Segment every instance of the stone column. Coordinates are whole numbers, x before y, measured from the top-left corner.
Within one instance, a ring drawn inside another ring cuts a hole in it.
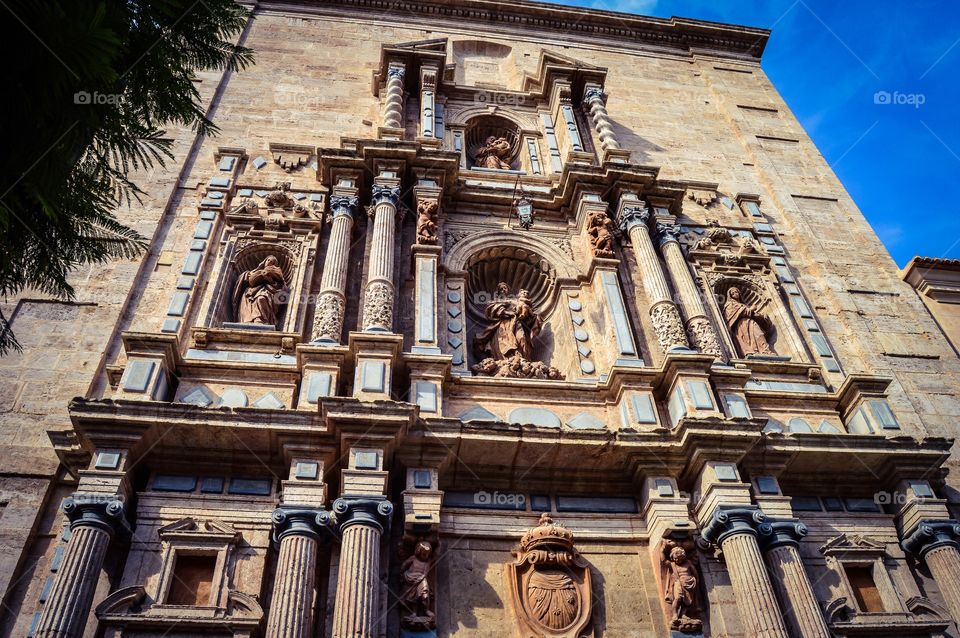
[[[395,292],[394,279],[395,238],[400,190],[399,186],[379,184],[374,184],[372,201],[373,235],[363,309],[363,331],[382,332],[393,332],[393,312]]]
[[[649,312],[660,347],[664,353],[679,350],[689,350],[689,345],[678,310],[671,297],[670,290],[659,260],[651,240],[647,223],[651,213],[643,202],[637,200],[633,202],[622,202],[617,217],[617,222],[622,232],[628,234],[650,303]]]
[[[321,509],[281,507],[273,512],[274,539],[279,545],[279,553],[266,633],[266,638],[310,638],[313,634],[313,620],[317,551],[323,535],[332,529],[332,519],[329,513]]]
[[[799,551],[799,540],[809,532],[803,523],[795,519],[773,521],[769,524],[772,531],[771,535],[761,535],[760,540],[771,579],[778,596],[785,619],[793,636],[804,638],[831,638],[831,634],[825,622],[802,561]]]
[[[403,65],[391,64],[387,72],[386,94],[383,113],[383,128],[404,129],[403,114],[404,82],[405,69]]]
[[[722,550],[737,602],[737,607],[750,638],[789,638],[758,544],[758,535],[770,536],[772,530],[763,513],[757,507],[724,507],[720,506],[700,532],[702,542],[719,546]]]
[[[394,505],[384,498],[366,497],[341,497],[334,502],[333,509],[342,537],[332,628],[332,638],[373,638],[379,634],[378,629],[381,616],[380,591],[380,571],[381,537],[388,528]]]
[[[658,222],[656,226],[662,252],[671,278],[678,293],[686,315],[686,328],[691,342],[701,353],[713,355],[719,359],[724,357],[716,334],[708,316],[700,291],[693,278],[679,242],[679,229],[677,225]]]
[[[955,520],[923,520],[910,535],[902,541],[901,546],[907,552],[918,556],[925,561],[954,619],[960,619],[960,544],[960,524]]]
[[[603,151],[621,149],[616,138],[608,115],[603,97],[603,90],[599,87],[589,87],[584,94],[584,102],[588,108],[592,121],[600,139],[601,144]]]
[[[83,635],[105,556],[112,537],[125,525],[123,504],[118,500],[105,500],[102,495],[86,495],[77,494],[63,502],[63,510],[70,521],[71,535],[61,564],[44,607],[35,634],[35,638],[79,638]],[[85,495],[90,502],[83,501]]]
[[[316,305],[312,341],[322,343],[338,344],[341,340],[344,319],[346,286],[351,233],[358,200],[357,196],[333,195],[330,199],[332,220],[331,232],[325,257],[320,289]]]

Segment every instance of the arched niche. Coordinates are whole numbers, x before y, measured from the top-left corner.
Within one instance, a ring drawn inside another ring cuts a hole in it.
[[[488,115],[477,115],[467,121],[464,136],[468,167],[473,168],[479,166],[476,161],[478,151],[492,139],[505,139],[509,145],[509,153],[503,158],[509,165],[510,170],[520,170],[522,144],[521,129],[516,122],[500,115]]]
[[[266,259],[271,256],[276,258],[284,279],[284,291],[278,295],[276,311],[277,319],[274,329],[284,331],[287,320],[291,284],[294,280],[296,273],[296,256],[291,253],[288,248],[280,244],[261,242],[251,242],[239,247],[230,261],[225,274],[225,281],[216,309],[217,325],[239,321],[237,314],[237,284],[242,273],[256,269]]]

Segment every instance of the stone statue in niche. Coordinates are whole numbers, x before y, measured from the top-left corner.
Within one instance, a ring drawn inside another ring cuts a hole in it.
[[[438,239],[438,227],[435,219],[439,203],[435,200],[419,200],[417,204],[417,236],[416,243],[421,244],[436,244]]]
[[[776,354],[770,346],[766,335],[768,329],[772,327],[768,318],[763,314],[744,303],[741,288],[735,286],[728,288],[723,308],[723,315],[732,337],[742,356],[761,355],[772,356]]]
[[[670,539],[664,539],[661,548],[661,592],[670,612],[670,629],[686,633],[698,633],[702,627],[702,622],[699,618],[699,575],[696,567],[687,553],[687,549],[679,543]]]
[[[596,257],[613,257],[613,236],[610,231],[611,221],[605,213],[598,211],[594,211],[589,214],[587,221],[587,231],[592,251]]]
[[[241,273],[237,282],[234,295],[234,308],[237,321],[243,323],[263,324],[276,326],[282,293],[285,287],[284,275],[277,258],[270,254],[253,269]]]
[[[412,554],[401,564],[401,587],[400,600],[404,613],[401,614],[400,623],[403,628],[418,631],[428,630],[435,627],[435,614],[432,609],[433,591],[429,580],[433,553],[433,547],[431,543],[422,539],[417,541]]]
[[[483,146],[477,149],[475,156],[475,166],[483,168],[494,169],[510,169],[510,165],[507,160],[511,149],[509,141],[503,137],[489,136],[486,140]]]
[[[474,348],[482,360],[471,369],[478,375],[518,378],[562,379],[563,375],[555,368],[550,367],[542,362],[532,360],[534,342],[543,328],[543,319],[533,308],[526,290],[521,290],[514,298],[508,285],[501,282],[492,301],[488,303],[484,311],[485,318],[491,323],[475,337]]]
[[[515,635],[524,638],[531,636],[548,636],[552,638],[589,638],[595,635],[591,626],[592,591],[590,568],[574,547],[574,538],[571,532],[544,513],[540,518],[538,526],[530,530],[522,537],[519,547],[513,551],[516,561],[507,564],[504,573],[509,604],[515,621]]]

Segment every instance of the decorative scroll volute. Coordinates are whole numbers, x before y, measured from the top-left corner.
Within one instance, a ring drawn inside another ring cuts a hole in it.
[[[543,637],[548,638],[593,638],[594,633],[591,626],[592,590],[589,566],[576,550],[572,533],[544,512],[537,527],[530,530],[522,537],[519,547],[513,551],[516,560],[507,564],[504,570],[509,609],[512,613],[517,638]]]

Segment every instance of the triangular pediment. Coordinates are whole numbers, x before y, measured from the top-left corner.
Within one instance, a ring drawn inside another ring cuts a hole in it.
[[[559,76],[564,77],[575,83],[583,84],[588,82],[603,86],[607,72],[606,68],[597,66],[587,62],[546,49],[541,49],[536,76],[525,74],[522,84],[522,90],[547,94],[552,77]]]
[[[191,517],[187,517],[162,527],[158,531],[160,538],[164,540],[184,539],[197,540],[218,540],[226,542],[234,542],[239,539],[240,535],[233,527],[223,522],[207,520],[199,521]]]

